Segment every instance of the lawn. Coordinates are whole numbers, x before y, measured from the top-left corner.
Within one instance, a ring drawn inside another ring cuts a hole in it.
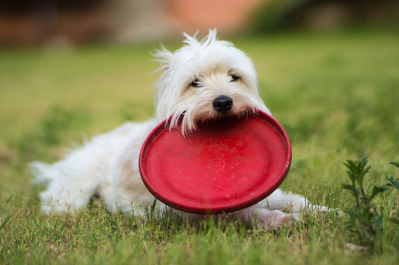
[[[215,264],[399,264],[399,228],[387,219],[398,214],[399,193],[391,188],[374,201],[383,219],[382,251],[352,251],[344,245],[349,242],[358,244],[353,234],[345,230],[346,216],[338,217],[334,214],[303,215],[303,222],[277,231],[262,231],[237,222],[224,225],[211,222],[188,223],[171,213],[158,219],[149,211],[147,218],[125,216],[119,213],[111,214],[105,211],[101,199],[93,199],[88,209],[84,209],[75,216],[41,215],[38,194],[44,187],[30,184],[31,176],[26,167],[27,162],[38,160],[53,162],[61,158],[65,149],[72,147],[71,141],[81,143],[86,138],[111,130],[127,120],[144,121],[153,115],[152,96],[154,84],[160,73],[153,73],[157,66],[150,54],[159,45],[89,46],[66,50],[0,50],[0,213],[12,193],[12,197],[0,219],[0,224],[11,214],[10,220],[0,231],[0,264]],[[233,42],[253,59],[258,71],[262,97],[275,117],[287,131],[293,147],[293,161],[290,171],[281,189],[304,195],[313,203],[345,210],[355,204],[354,197],[340,185],[349,182],[343,162],[368,156],[371,169],[365,180],[366,187],[385,184],[387,176],[399,177],[399,170],[388,163],[399,160],[399,35],[393,30],[355,30],[326,34],[290,33],[285,35],[236,37]],[[180,43],[165,43],[165,47],[176,50]]]

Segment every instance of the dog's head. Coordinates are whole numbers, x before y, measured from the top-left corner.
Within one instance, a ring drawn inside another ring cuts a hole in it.
[[[185,45],[174,53],[169,52],[164,48],[154,55],[164,65],[160,68],[163,72],[157,84],[155,99],[157,116],[160,121],[172,116],[171,127],[176,127],[180,117],[183,115],[182,126],[182,134],[186,135],[196,128],[197,122],[220,118],[224,116],[244,116],[256,112],[258,109],[270,114],[259,95],[257,73],[251,60],[241,51],[237,49],[229,42],[217,40],[216,35],[216,30],[210,30],[209,35],[200,41],[186,34]]]

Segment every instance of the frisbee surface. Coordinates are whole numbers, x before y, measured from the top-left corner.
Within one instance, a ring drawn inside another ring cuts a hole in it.
[[[291,161],[291,147],[287,136],[283,129],[271,116],[259,111],[258,114],[240,119],[234,118],[223,118],[205,123],[199,125],[196,131],[184,139],[179,129],[169,130],[166,120],[157,126],[149,135],[143,145],[140,153],[139,162],[140,173],[144,183],[150,192],[158,199],[169,206],[183,211],[200,214],[211,214],[234,211],[248,207],[267,197],[282,183],[289,169]]]

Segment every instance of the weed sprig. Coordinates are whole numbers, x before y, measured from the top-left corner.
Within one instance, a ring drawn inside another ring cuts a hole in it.
[[[355,199],[356,203],[354,206],[345,211],[349,217],[348,221],[346,222],[345,231],[346,231],[356,238],[357,243],[364,245],[377,252],[382,252],[382,236],[384,233],[384,217],[378,212],[377,207],[372,203],[376,196],[388,190],[389,187],[393,187],[399,191],[399,177],[395,180],[392,176],[386,179],[390,182],[382,186],[374,185],[366,191],[364,184],[364,178],[372,166],[367,166],[368,158],[363,158],[356,161],[348,160],[344,164],[348,169],[347,173],[351,183],[349,184],[342,184],[343,188],[351,192]],[[399,224],[399,218],[397,217],[387,219],[393,222]],[[394,162],[389,163],[399,168],[399,163]]]

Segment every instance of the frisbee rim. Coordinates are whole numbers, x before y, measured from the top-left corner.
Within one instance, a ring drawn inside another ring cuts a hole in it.
[[[165,204],[173,208],[186,212],[198,214],[217,214],[230,212],[240,210],[251,206],[266,198],[278,188],[285,179],[288,173],[291,164],[292,156],[292,148],[287,134],[283,128],[273,117],[262,111],[258,110],[253,116],[260,118],[276,129],[285,142],[286,148],[286,159],[283,168],[278,176],[274,177],[277,180],[272,185],[267,187],[268,189],[264,192],[263,192],[255,198],[252,198],[241,204],[233,203],[229,206],[212,207],[212,209],[206,209],[203,207],[188,207],[181,203],[175,202],[171,202],[171,200],[163,195],[148,181],[148,177],[145,173],[144,158],[147,151],[151,145],[162,132],[166,130],[177,130],[168,128],[167,124],[169,123],[172,117],[163,121],[155,127],[147,137],[140,150],[138,164],[139,162],[139,171],[144,184],[153,196]]]

